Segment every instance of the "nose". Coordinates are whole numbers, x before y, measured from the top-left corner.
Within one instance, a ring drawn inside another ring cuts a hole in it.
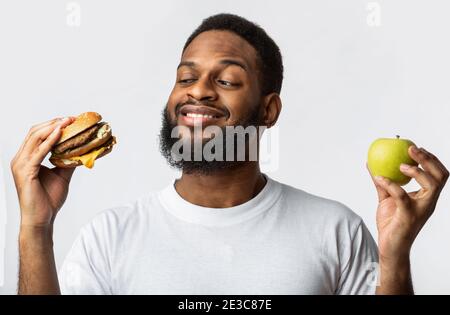
[[[212,82],[207,78],[202,78],[204,79],[199,79],[194,83],[191,85],[187,92],[188,96],[197,100],[200,101],[208,100],[213,101],[217,99],[217,94],[216,90],[215,90]]]

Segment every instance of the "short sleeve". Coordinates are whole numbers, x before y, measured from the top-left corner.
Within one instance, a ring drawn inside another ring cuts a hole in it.
[[[105,222],[100,218],[83,227],[65,259],[58,275],[60,285],[61,293],[72,295],[78,294],[89,295],[99,295],[112,294],[111,282],[110,279],[111,269],[108,250],[107,227],[104,226]]]
[[[337,291],[336,294],[343,295],[366,295],[375,294],[378,274],[378,248],[372,236],[362,220],[352,238],[351,247],[349,248],[347,261],[342,270]]]

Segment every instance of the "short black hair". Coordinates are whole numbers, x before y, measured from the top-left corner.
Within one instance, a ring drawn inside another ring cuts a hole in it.
[[[183,48],[183,52],[194,39],[200,34],[207,31],[216,30],[221,30],[233,32],[248,42],[256,51],[259,57],[258,64],[260,65],[262,74],[261,82],[263,96],[274,92],[280,94],[283,78],[283,66],[281,53],[279,48],[272,38],[257,24],[237,15],[222,13],[205,18],[200,26],[189,36]]]

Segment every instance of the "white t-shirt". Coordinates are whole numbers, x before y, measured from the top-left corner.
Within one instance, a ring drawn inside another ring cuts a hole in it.
[[[306,192],[278,182],[265,175],[268,181],[256,197],[240,205],[222,209],[201,207],[188,202],[177,193],[173,182],[161,191],[151,193],[128,205],[104,211],[82,229],[60,270],[59,277],[62,294],[153,294],[208,295],[321,294],[374,294],[376,286],[377,247],[361,218],[341,203],[312,195]]]

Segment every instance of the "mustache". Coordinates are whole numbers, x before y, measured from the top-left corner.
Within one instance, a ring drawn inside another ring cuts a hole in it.
[[[178,116],[181,108],[182,106],[186,105],[203,106],[218,109],[224,113],[226,117],[229,117],[229,112],[226,107],[219,107],[214,104],[214,102],[208,100],[202,101],[201,102],[191,98],[186,101],[187,102],[179,103],[175,106],[175,115]]]

